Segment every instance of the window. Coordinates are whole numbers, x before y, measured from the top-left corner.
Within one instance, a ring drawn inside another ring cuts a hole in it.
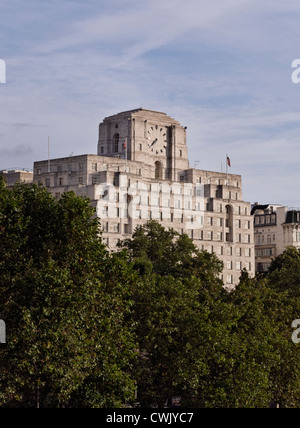
[[[223,247],[217,247],[217,255],[223,255]]]
[[[113,228],[114,228],[114,232],[117,233],[121,232],[120,231],[120,224],[118,223],[116,224],[115,224]]]
[[[236,256],[241,257],[242,255],[242,248],[236,248]]]
[[[236,261],[236,270],[242,270],[242,262],[238,261],[237,263]]]
[[[156,162],[155,163],[155,178],[158,179],[162,179],[163,171],[162,164],[158,161]]]
[[[50,187],[50,180],[48,177],[45,181],[45,183],[46,187]]]
[[[78,177],[78,184],[82,185],[83,183],[83,177]]]
[[[103,145],[100,149],[100,154],[104,154],[104,148]]]
[[[118,153],[119,151],[119,141],[120,139],[119,134],[115,134],[113,138],[113,151],[114,153]]]
[[[179,150],[179,154],[181,158],[183,153],[182,151],[183,150]]]
[[[63,178],[59,178],[59,186],[62,186],[63,184]]]
[[[227,282],[228,284],[232,284],[233,282],[233,276],[231,275],[227,275]]]

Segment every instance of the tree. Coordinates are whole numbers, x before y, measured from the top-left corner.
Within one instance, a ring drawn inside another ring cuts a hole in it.
[[[293,343],[291,339],[292,332],[291,325],[294,320],[299,319],[300,309],[300,251],[294,247],[289,247],[280,255],[274,259],[270,267],[267,278],[269,288],[280,295],[280,303],[273,307],[273,312],[274,321],[280,330],[283,343],[281,347],[282,353],[282,357],[280,365],[274,371],[274,382],[275,400],[282,407],[299,407],[300,403],[300,361],[299,346]]]
[[[283,407],[299,407],[299,351],[291,341],[291,316],[299,306],[295,299],[297,288],[299,268],[299,256],[293,249],[293,257],[285,255],[278,269],[266,277],[250,278],[246,271],[242,271],[239,285],[230,293],[223,289],[218,278],[222,266],[215,256],[198,250],[186,235],[180,236],[172,230],[166,230],[156,222],[150,222],[134,231],[133,238],[119,245],[128,249],[129,256],[139,275],[139,281],[133,288],[133,317],[138,341],[139,357],[134,369],[138,390],[138,399],[144,408],[155,405],[162,406],[173,396],[180,396],[183,406],[189,407],[266,408],[273,402]],[[288,299],[294,297],[292,305]]]
[[[133,313],[139,350],[139,356],[135,368],[138,391],[138,399],[142,406],[162,405],[174,395],[180,395],[184,404],[198,403],[203,401],[203,396],[199,392],[203,378],[207,377],[208,366],[205,358],[212,328],[210,321],[210,314],[215,303],[223,292],[222,284],[218,277],[223,265],[212,253],[200,252],[187,235],[179,235],[173,230],[167,230],[154,220],[136,229],[131,239],[121,243],[120,247],[127,249],[131,260],[141,279],[133,289]]]
[[[73,193],[66,193],[58,201],[40,186],[18,185],[11,191],[6,188],[2,180],[0,186],[0,313],[7,326],[7,345],[0,347],[0,404],[9,406],[38,407],[53,407],[68,406],[99,407],[109,405],[120,405],[133,397],[135,383],[128,373],[134,354],[134,342],[131,327],[124,318],[130,313],[129,285],[130,267],[121,259],[110,256],[99,235],[99,224],[87,198],[78,197]]]
[[[175,278],[185,278],[195,276],[202,281],[203,287],[207,287],[218,292],[222,289],[222,281],[218,278],[223,269],[223,263],[216,256],[205,251],[200,251],[190,238],[185,234],[179,234],[172,229],[167,230],[160,224],[156,221],[152,220],[147,222],[145,225],[137,227],[131,238],[119,243],[120,248],[126,248],[133,263],[136,269],[142,274],[154,273],[163,277],[170,275]]]

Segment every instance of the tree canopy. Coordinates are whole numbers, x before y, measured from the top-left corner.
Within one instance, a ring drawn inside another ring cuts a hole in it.
[[[12,190],[7,190],[2,181],[0,191],[0,314],[7,327],[7,345],[0,348],[0,401],[1,405],[49,407],[72,406],[74,402],[79,406],[89,406],[93,407],[121,404],[132,398],[134,391],[134,382],[128,374],[134,351],[132,328],[125,320],[130,309],[129,286],[132,276],[124,260],[111,257],[102,242],[99,232],[99,224],[90,206],[90,201],[67,192],[58,201],[41,187],[18,185]]]
[[[251,278],[242,270],[239,285],[231,292],[225,291],[220,276],[223,266],[216,255],[198,249],[189,237],[166,229],[159,222],[151,221],[137,228],[130,239],[121,242],[119,252],[112,253],[103,245],[99,223],[88,199],[67,192],[57,200],[41,186],[17,184],[11,191],[7,189],[4,181],[0,177],[0,317],[7,325],[7,344],[0,344],[0,407],[120,407],[124,406],[163,407],[174,397],[180,397],[183,407],[217,408],[266,407],[273,405],[297,408],[300,404],[300,348],[291,340],[293,320],[300,318],[300,251],[290,247],[273,262],[269,273],[264,277]]]

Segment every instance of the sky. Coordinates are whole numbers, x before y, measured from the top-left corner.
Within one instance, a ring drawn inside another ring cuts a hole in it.
[[[0,18],[0,77],[3,60],[6,66],[5,83],[0,83],[0,169],[15,168],[33,169],[33,162],[47,159],[49,136],[51,158],[97,153],[98,125],[105,117],[141,107],[164,112],[186,126],[190,166],[212,171],[224,171],[226,154],[231,158],[230,173],[242,175],[244,201],[287,205],[291,207],[300,207],[300,193],[297,188],[300,181],[300,85],[292,80],[292,62],[300,57],[300,0],[209,0],[74,0],[1,0]]]

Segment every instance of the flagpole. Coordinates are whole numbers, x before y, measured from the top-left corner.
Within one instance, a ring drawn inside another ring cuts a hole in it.
[[[48,137],[48,173],[50,173],[50,137]]]
[[[226,152],[226,184],[228,187],[228,155]]]
[[[125,171],[127,175],[127,166],[128,156],[127,141],[127,137],[125,140],[125,161],[126,159],[125,165],[126,171]]]

